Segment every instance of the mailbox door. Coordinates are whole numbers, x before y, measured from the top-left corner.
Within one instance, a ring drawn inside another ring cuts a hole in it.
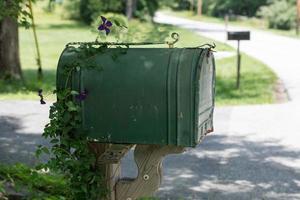
[[[213,57],[213,54],[204,54],[203,58],[201,63],[197,69],[196,76],[197,76],[196,80],[198,80],[196,89],[195,94],[196,107],[195,112],[196,117],[198,121],[195,124],[195,128],[197,133],[198,133],[194,139],[195,144],[200,143],[201,139],[209,132],[213,131],[213,115],[214,107],[215,85],[215,65]]]

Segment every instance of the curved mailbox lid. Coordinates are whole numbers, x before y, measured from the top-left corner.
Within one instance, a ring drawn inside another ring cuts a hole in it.
[[[212,128],[212,121],[214,86],[214,68],[213,57],[206,57],[209,53],[207,49],[194,48],[180,49],[142,48],[122,49],[110,48],[100,52],[89,58],[81,58],[81,62],[87,62],[87,67],[83,67],[72,74],[72,88],[78,90],[88,89],[89,94],[86,100],[82,102],[82,108],[83,128],[89,136],[102,142],[144,144],[154,144],[188,146],[195,146],[206,131]],[[67,77],[61,73],[65,65],[70,65],[78,56],[76,52],[66,49],[61,56],[58,67],[57,84],[58,89],[63,87]]]

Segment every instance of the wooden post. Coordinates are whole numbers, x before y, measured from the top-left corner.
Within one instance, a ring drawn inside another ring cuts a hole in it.
[[[96,162],[95,164],[98,170],[103,174],[104,180],[104,184],[108,190],[107,196],[100,199],[103,200],[135,200],[141,197],[147,197],[152,195],[160,186],[162,178],[162,163],[163,157],[169,154],[180,153],[184,151],[184,147],[171,146],[149,145],[137,145],[134,152],[134,159],[138,168],[138,175],[136,178],[128,179],[129,178],[120,179],[121,171],[120,159],[130,150],[133,145],[119,144],[103,144],[95,142],[91,142],[89,145],[90,150],[96,155]]]
[[[133,179],[123,179],[119,180],[116,186],[116,200],[136,200],[142,197],[148,197],[152,196],[154,192],[156,192],[160,185],[162,180],[162,161],[165,155],[172,154],[181,153],[184,151],[184,147],[171,146],[149,145],[137,145],[134,152],[134,159],[138,168],[138,176]]]
[[[98,200],[116,200],[115,191],[115,186],[117,182],[120,177],[120,171],[121,173],[120,166],[120,162],[118,162],[114,164],[98,162],[96,164],[97,169],[101,171],[103,174],[104,179],[106,188],[108,191],[107,195],[105,199],[102,198]],[[90,148],[92,152],[96,155],[97,161],[104,154],[107,150],[111,148],[111,144],[94,143],[90,143]]]
[[[228,32],[228,24],[229,18],[228,14],[225,14],[224,18],[225,26],[225,31]]]
[[[121,168],[120,163],[116,163],[118,164],[104,164],[99,166],[99,170],[101,170],[102,171],[105,178],[105,183],[106,187],[108,190],[107,196],[105,200],[116,200],[115,187],[116,184],[120,177],[121,172]],[[100,199],[98,200],[102,200],[104,199]]]
[[[240,74],[241,62],[240,47],[240,40],[238,40],[237,56],[237,79],[236,86],[238,90],[240,87]]]
[[[201,16],[202,14],[202,0],[198,0],[197,11],[197,15]]]

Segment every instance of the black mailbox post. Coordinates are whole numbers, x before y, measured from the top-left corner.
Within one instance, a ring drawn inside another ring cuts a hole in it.
[[[240,41],[243,40],[250,40],[250,31],[230,31],[232,32],[227,32],[227,39],[230,40],[236,40],[238,41],[237,56],[237,80],[236,87],[239,88],[240,86],[240,73],[241,63],[240,46]]]

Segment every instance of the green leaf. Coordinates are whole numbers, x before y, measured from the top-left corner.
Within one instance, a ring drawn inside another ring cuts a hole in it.
[[[57,138],[53,139],[50,141],[50,143],[55,144],[59,142],[59,139],[55,139]]]
[[[77,111],[77,108],[75,104],[73,103],[75,102],[70,101],[68,102],[67,103],[68,110],[69,112],[76,111]]]
[[[38,148],[35,153],[37,158],[39,158],[42,152],[43,151],[39,148]]]
[[[46,154],[50,154],[50,152],[48,148],[46,147],[42,147],[41,150]]]
[[[73,90],[71,92],[72,95],[78,95],[79,93],[77,91]]]

